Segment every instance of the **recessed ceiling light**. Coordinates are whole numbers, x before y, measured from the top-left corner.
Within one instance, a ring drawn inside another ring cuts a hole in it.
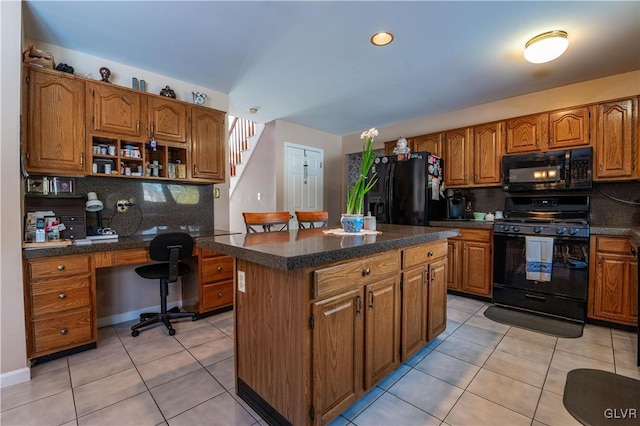
[[[387,31],[382,31],[376,33],[372,35],[371,40],[370,38],[371,43],[377,46],[384,46],[389,44],[393,41],[394,37],[392,33]]]
[[[567,31],[555,30],[540,34],[527,41],[525,48],[524,55],[527,61],[534,63],[544,63],[555,59],[562,55],[566,50],[569,44]]]

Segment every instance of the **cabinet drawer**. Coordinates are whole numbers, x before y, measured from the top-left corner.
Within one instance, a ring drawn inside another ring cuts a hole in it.
[[[440,241],[442,242],[431,243],[409,248],[403,251],[403,269],[413,266],[423,264],[447,255],[447,241]]]
[[[400,271],[400,255],[398,251],[370,257],[360,260],[314,271],[314,298],[319,298],[347,290],[354,287],[360,279],[374,280],[389,274]]]
[[[231,305],[233,302],[233,280],[203,286],[203,310],[206,311]]]
[[[90,342],[92,338],[91,313],[90,309],[64,314],[51,318],[43,319],[34,321],[34,340],[35,351],[39,353],[55,349],[73,345],[77,345]]]
[[[615,253],[625,255],[631,255],[630,249],[631,247],[629,238],[625,237],[610,237],[596,236],[596,250],[599,252],[604,252]]]
[[[31,285],[32,297],[32,306],[33,316],[37,318],[44,315],[80,308],[90,308],[91,304],[90,289],[90,279],[88,276],[80,278],[76,277],[62,280],[56,280],[55,282],[43,281]]]
[[[144,249],[117,250],[112,252],[112,266],[117,266],[133,264],[149,263],[151,260],[149,256],[149,250],[145,248]]]
[[[224,256],[224,255],[218,252],[212,250],[206,249],[202,248],[204,249],[201,249],[201,256],[205,258],[216,257]]]
[[[82,255],[80,256],[63,256],[56,259],[49,258],[42,260],[33,260],[29,261],[29,276],[31,280],[36,280],[45,278],[49,279],[68,276],[90,272],[90,255]]]
[[[219,256],[221,257],[206,258],[202,260],[203,283],[210,283],[225,280],[229,280],[233,278],[233,258],[229,256]]]
[[[473,241],[484,242],[491,242],[492,236],[492,231],[490,230],[477,229],[461,228],[460,231],[460,235],[456,237],[452,238],[453,239]]]

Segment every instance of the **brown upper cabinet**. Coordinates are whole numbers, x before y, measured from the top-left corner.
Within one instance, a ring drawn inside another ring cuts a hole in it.
[[[473,132],[473,128],[462,128],[454,130],[447,131],[445,139],[445,184],[447,188],[466,186],[470,184],[471,146],[471,141]]]
[[[395,141],[390,141],[384,142],[384,151],[385,155],[392,155],[397,142],[397,141],[393,140]]]
[[[480,125],[473,128],[458,129],[446,132],[445,147],[445,185],[450,188],[457,187],[482,186],[496,186],[501,184],[501,160],[504,141],[504,121]]]
[[[150,131],[154,133],[156,139],[163,141],[168,141],[186,143],[187,135],[187,104],[175,102],[171,99],[165,99],[158,97],[148,97],[148,119],[150,126]]]
[[[473,148],[474,168],[474,184],[486,186],[497,185],[501,185],[501,160],[503,152],[505,129],[505,122],[495,122],[474,127],[474,144]]]
[[[105,132],[122,135],[137,136],[147,136],[146,123],[142,121],[144,116],[142,93],[104,83],[87,83],[87,96],[89,100],[88,125],[91,131]]]
[[[507,120],[506,129],[506,154],[510,154],[539,151],[544,149],[548,144],[548,121],[549,115],[545,113],[515,118]]]
[[[578,108],[553,112],[549,114],[549,149],[581,147],[590,145],[589,129],[590,119],[589,109],[587,106]]]
[[[225,146],[224,142],[225,128],[225,113],[223,112],[203,107],[191,106],[191,156],[192,172],[191,177],[195,179],[205,179],[217,182],[224,182],[225,176]]]
[[[423,151],[428,152],[434,155],[442,157],[445,137],[445,133],[443,132],[425,135],[408,138],[408,143],[410,148],[412,152],[421,152]]]
[[[55,170],[62,174],[73,176],[82,176],[85,170],[85,82],[70,76],[58,75],[29,68],[25,68],[24,74],[26,86],[23,91],[24,99],[23,103],[25,122],[25,167],[31,173],[50,173]]]
[[[640,174],[638,163],[640,155],[637,144],[638,120],[638,98],[632,98],[617,101],[602,103],[591,108],[596,110],[595,138],[594,179],[602,181],[613,180],[630,180],[638,178]]]

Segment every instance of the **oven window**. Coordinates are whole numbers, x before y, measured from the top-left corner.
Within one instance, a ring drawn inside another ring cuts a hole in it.
[[[588,256],[589,250],[588,239],[578,238],[568,238],[554,237],[554,251],[551,281],[547,282],[540,282],[526,279],[525,236],[511,236],[495,235],[494,272],[494,281],[504,286],[543,293],[557,295],[586,300],[588,285]]]

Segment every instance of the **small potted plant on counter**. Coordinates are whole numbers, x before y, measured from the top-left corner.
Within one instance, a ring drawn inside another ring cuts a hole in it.
[[[373,165],[375,158],[373,150],[373,141],[378,132],[374,127],[360,134],[363,141],[362,162],[359,176],[355,183],[349,188],[347,196],[346,214],[342,214],[341,221],[344,231],[349,232],[360,232],[364,224],[363,207],[364,196],[370,191],[377,181],[376,174],[368,175]]]

